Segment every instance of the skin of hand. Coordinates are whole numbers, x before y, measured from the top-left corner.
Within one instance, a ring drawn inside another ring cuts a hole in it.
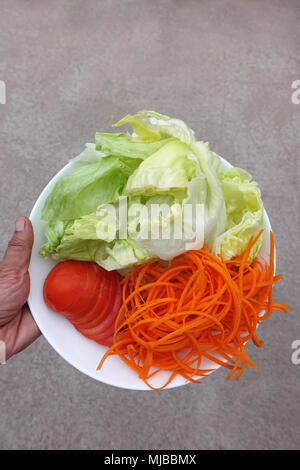
[[[28,270],[33,242],[33,230],[32,225],[29,219],[25,217],[18,217],[15,226],[15,231],[0,264],[0,340],[5,343],[5,350],[6,360],[22,350],[32,343],[40,334],[39,330],[26,303],[30,289],[30,278]]]

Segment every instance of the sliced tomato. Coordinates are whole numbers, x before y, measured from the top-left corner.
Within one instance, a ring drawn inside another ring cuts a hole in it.
[[[116,325],[116,318],[118,314],[119,309],[112,324],[102,333],[94,336],[92,339],[97,342],[103,341],[109,337],[114,335],[116,327],[120,326],[123,322],[124,321],[124,317],[122,315],[118,323],[118,325]]]
[[[65,311],[75,302],[76,302],[85,286],[87,281],[87,272],[86,268],[82,263],[70,260],[59,263],[52,269],[45,280],[43,292],[45,301],[48,307],[57,312],[61,313]]]
[[[48,275],[44,284],[44,299],[49,308],[64,315],[75,327],[79,331],[85,336],[102,344],[108,346],[112,346],[115,320],[121,305],[121,277],[116,271],[108,272],[95,263],[69,260],[57,264]]]
[[[111,336],[107,338],[102,340],[97,341],[97,343],[105,346],[110,347],[112,346],[114,341],[113,340],[113,336]]]
[[[121,292],[120,277],[117,272],[113,272],[115,285],[114,299],[109,312],[104,320],[99,323],[95,326],[91,328],[77,327],[80,332],[87,337],[96,341],[98,339],[105,338],[111,335],[114,331],[114,323],[119,310],[121,305]]]
[[[115,321],[113,325],[113,331],[110,336],[106,336],[102,338],[95,340],[98,344],[104,345],[110,347],[113,345],[114,341],[114,335],[115,329],[119,326],[124,322],[125,318],[123,314],[122,313],[119,319],[118,324],[117,326]]]
[[[79,296],[68,308],[64,313],[67,318],[72,322],[83,318],[94,306],[97,301],[98,297],[99,288],[103,280],[102,272],[99,270],[103,268],[100,268],[96,263],[90,262],[84,262],[87,273],[87,281],[85,287],[81,291]]]
[[[73,324],[84,328],[89,328],[97,325],[103,320],[104,320],[109,311],[111,307],[115,287],[114,282],[114,277],[112,273],[104,270],[102,281],[98,289],[98,296],[96,301],[93,307],[90,311],[80,318],[74,321]]]
[[[89,336],[92,339],[100,337],[106,337],[114,332],[114,323],[117,315],[121,306],[121,287],[118,275],[116,271],[111,274],[114,278],[114,290],[113,295],[109,303],[109,310],[104,319],[95,326],[87,328],[82,329],[82,333]],[[108,330],[111,331],[107,334]]]

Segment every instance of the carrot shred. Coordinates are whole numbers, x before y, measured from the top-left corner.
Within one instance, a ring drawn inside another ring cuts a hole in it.
[[[137,267],[122,279],[122,305],[115,322],[114,343],[106,352],[99,363],[98,370],[110,355],[117,354],[151,389],[160,390],[169,385],[178,374],[189,381],[199,383],[199,378],[207,375],[220,366],[230,370],[227,380],[234,376],[238,381],[246,366],[256,369],[256,365],[246,354],[245,343],[250,340],[258,347],[262,347],[263,341],[257,338],[256,329],[260,323],[270,317],[274,310],[285,312],[292,309],[287,305],[273,301],[273,285],[283,277],[274,273],[274,236],[270,231],[270,257],[268,263],[255,258],[250,265],[246,263],[251,250],[263,231],[254,238],[251,238],[245,250],[240,256],[228,261],[211,253],[206,245],[200,250],[189,251],[173,259],[167,267],[162,266],[159,261],[153,260]],[[169,371],[170,375],[165,384],[156,388],[148,381],[161,370]],[[203,368],[203,359],[207,360],[213,365]]]

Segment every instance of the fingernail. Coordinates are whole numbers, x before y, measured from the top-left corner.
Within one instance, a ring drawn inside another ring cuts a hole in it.
[[[22,217],[18,217],[20,218],[17,218],[15,225],[15,231],[23,231],[25,226],[25,219]]]

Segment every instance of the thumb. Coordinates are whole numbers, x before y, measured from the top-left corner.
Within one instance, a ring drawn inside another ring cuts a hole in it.
[[[32,247],[33,243],[33,230],[31,222],[28,218],[24,217],[18,217],[15,224],[15,231],[12,238],[8,244],[8,246],[0,266],[4,269],[10,269],[17,270],[21,273],[26,273],[28,269],[30,260]]]

